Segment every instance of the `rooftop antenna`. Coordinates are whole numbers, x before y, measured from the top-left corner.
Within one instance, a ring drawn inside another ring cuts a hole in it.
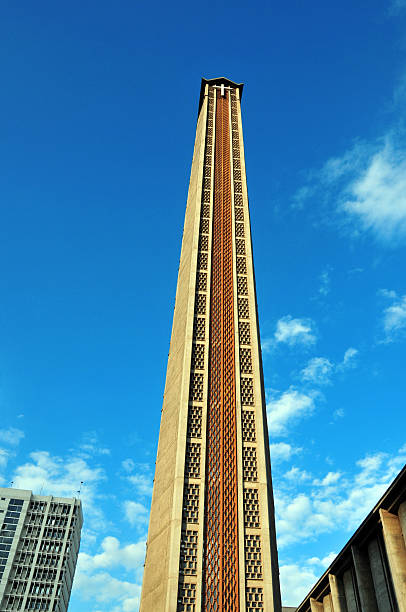
[[[80,481],[80,486],[78,491],[77,492],[79,499],[80,497],[82,485],[85,483],[82,481]]]

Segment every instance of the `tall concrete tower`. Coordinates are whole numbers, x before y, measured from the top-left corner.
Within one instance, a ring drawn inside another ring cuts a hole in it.
[[[141,603],[141,612],[205,611],[210,612],[258,611],[279,612],[281,608],[270,462],[249,216],[240,105],[243,86],[224,78],[202,80],[196,136],[184,228],[174,316],[158,447]]]

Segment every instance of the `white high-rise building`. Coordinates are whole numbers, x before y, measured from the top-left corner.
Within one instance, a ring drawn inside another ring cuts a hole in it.
[[[31,491],[0,487],[0,612],[15,610],[43,610],[51,612],[67,612],[80,543],[80,537],[83,518],[80,500],[75,498],[62,498],[50,496],[33,495]]]

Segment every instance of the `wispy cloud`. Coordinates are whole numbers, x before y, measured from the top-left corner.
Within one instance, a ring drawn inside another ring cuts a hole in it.
[[[380,452],[372,453],[356,461],[355,470],[351,475],[340,471],[330,472],[314,480],[315,489],[310,492],[290,492],[276,481],[275,490],[275,499],[278,537],[278,544],[280,549],[296,542],[312,540],[322,534],[342,530],[350,531],[356,528],[374,506],[406,461],[406,444],[393,456]]]
[[[334,369],[334,365],[329,359],[322,357],[317,357],[310,359],[305,368],[301,372],[301,377],[303,381],[315,383],[319,385],[326,385],[331,383],[331,377],[333,373]]]
[[[31,490],[36,494],[52,495],[64,497],[72,497],[77,496],[81,481],[84,482],[81,492],[81,497],[89,524],[94,529],[105,529],[106,522],[97,500],[99,496],[98,487],[106,478],[104,471],[100,466],[93,467],[88,461],[79,456],[71,455],[67,457],[54,456],[47,451],[36,451],[29,454],[30,460],[16,468],[13,476],[14,486],[18,488]]]
[[[304,346],[310,346],[316,343],[317,337],[317,331],[316,326],[313,320],[309,318],[295,318],[290,315],[286,315],[278,320],[276,324],[276,328],[272,338],[264,340],[262,347],[265,351],[279,344],[284,344],[290,347],[301,345]]]
[[[337,363],[334,363],[329,359],[325,357],[315,357],[309,360],[306,366],[301,370],[300,375],[302,381],[321,386],[331,384],[334,374],[338,373],[342,373],[352,368],[356,367],[356,358],[358,354],[358,350],[353,347],[349,347],[345,352],[342,361]]]
[[[405,337],[406,331],[406,294],[399,297],[395,291],[381,290],[379,293],[391,301],[390,305],[385,308],[383,312],[382,324],[385,336],[384,342],[393,342],[398,339]]]
[[[293,456],[300,453],[302,450],[301,448],[295,447],[285,442],[279,442],[270,444],[271,461],[274,463],[277,462],[281,462],[289,460]]]
[[[276,436],[280,436],[287,435],[289,426],[312,413],[315,407],[315,400],[316,394],[312,393],[305,394],[292,387],[290,389],[282,393],[273,392],[270,400],[267,405],[267,411],[269,430],[271,435]]]
[[[325,297],[330,293],[331,289],[331,270],[332,270],[330,266],[327,266],[322,272],[320,275],[319,280],[319,291],[318,289],[319,294],[323,297]]]
[[[406,240],[406,148],[403,130],[394,128],[374,142],[359,142],[340,156],[329,159],[319,171],[312,172],[309,176],[309,184],[297,192],[295,199],[300,200],[302,205],[311,198],[323,196],[323,200],[336,211],[336,223],[341,218],[354,236],[368,233],[374,236],[380,243],[392,247]]]
[[[136,501],[126,500],[124,503],[124,510],[125,516],[129,523],[133,526],[138,526],[136,527],[145,526],[148,522],[148,517],[149,513],[148,509],[142,504]]]
[[[86,601],[95,601],[102,605],[109,605],[109,609],[113,612],[134,612],[138,610],[140,600],[142,568],[145,556],[145,535],[137,542],[122,546],[117,538],[110,536],[104,538],[100,546],[100,551],[93,555],[81,552],[79,554],[77,568],[73,588],[80,598]],[[120,578],[115,577],[111,572],[119,569]],[[129,573],[128,579],[123,579],[122,573]]]
[[[11,427],[6,429],[0,429],[0,442],[13,446],[17,446],[24,437],[25,435],[22,430],[15,428]]]

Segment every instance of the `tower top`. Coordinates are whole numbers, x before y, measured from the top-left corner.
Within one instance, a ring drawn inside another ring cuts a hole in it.
[[[207,84],[214,86],[216,85],[219,86],[223,84],[228,87],[232,87],[238,89],[240,94],[240,99],[242,96],[242,92],[244,84],[242,83],[236,83],[229,79],[225,77],[220,77],[211,79],[202,78],[201,83],[201,87],[199,103],[199,113],[203,102],[205,87],[206,83]]]

